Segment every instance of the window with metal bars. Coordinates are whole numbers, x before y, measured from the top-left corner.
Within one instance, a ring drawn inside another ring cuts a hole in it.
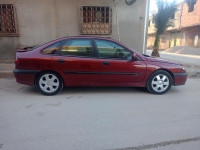
[[[95,7],[87,6],[83,6],[83,22],[86,23],[94,22],[105,23],[109,23],[109,7]]]
[[[14,36],[18,34],[17,32],[16,15],[15,8],[13,4],[0,4],[0,36]]]
[[[112,12],[110,7],[104,6],[106,7],[100,6],[84,6],[82,7],[81,8],[81,33],[84,34],[111,34],[111,18]]]

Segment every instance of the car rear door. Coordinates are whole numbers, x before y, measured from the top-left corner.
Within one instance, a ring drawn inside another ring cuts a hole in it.
[[[64,80],[71,85],[83,85],[84,82],[86,85],[90,83],[94,83],[99,81],[99,64],[95,56],[95,51],[94,53],[93,45],[91,39],[72,39],[70,40],[69,40],[62,46],[61,51],[62,56],[54,56],[52,59],[54,65],[57,70],[64,76]]]
[[[95,44],[99,54],[100,68],[100,82],[105,83],[139,83],[143,81],[145,76],[146,68],[146,64],[142,61],[138,59],[138,60],[133,61],[132,58],[133,52],[116,43],[112,41],[104,40],[95,40]]]

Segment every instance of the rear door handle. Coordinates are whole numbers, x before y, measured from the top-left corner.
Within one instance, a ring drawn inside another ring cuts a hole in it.
[[[102,62],[103,65],[110,65],[110,63],[108,62]]]
[[[60,59],[56,61],[60,63],[65,63],[67,61]]]

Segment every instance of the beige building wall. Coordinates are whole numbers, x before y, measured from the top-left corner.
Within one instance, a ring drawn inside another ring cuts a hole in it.
[[[48,0],[12,0],[15,4],[16,8],[19,33],[19,37],[0,37],[0,60],[14,59],[15,55],[15,51],[17,47],[21,47],[39,45],[44,43],[61,37],[68,36],[77,36],[81,35],[80,28],[80,6],[108,6],[112,8],[112,35],[101,36],[112,38],[118,40],[118,35],[116,17],[113,0]],[[144,29],[146,0],[137,0],[134,4],[130,6],[126,5],[125,0],[115,0],[117,7],[117,14],[119,22],[119,30],[121,42],[134,49],[142,53],[143,42],[144,38]]]

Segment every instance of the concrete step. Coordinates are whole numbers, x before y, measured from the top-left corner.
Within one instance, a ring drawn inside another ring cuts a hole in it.
[[[13,73],[14,67],[15,69],[15,64],[13,63],[0,63],[0,78],[7,78],[14,77]]]
[[[0,78],[7,78],[14,77],[14,75],[12,71],[0,71]]]

